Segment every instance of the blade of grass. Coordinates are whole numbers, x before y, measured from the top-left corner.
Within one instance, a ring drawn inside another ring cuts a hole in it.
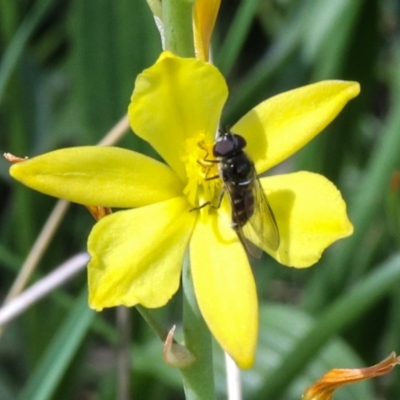
[[[74,306],[50,344],[40,363],[35,370],[30,376],[27,384],[18,398],[20,400],[45,400],[50,399],[57,387],[81,343],[93,320],[95,313],[87,306],[87,292],[85,288],[81,293],[75,302]]]
[[[240,5],[236,12],[234,19],[231,24],[228,34],[227,34],[223,44],[216,55],[216,59],[215,63],[223,74],[227,77],[234,63],[237,58],[249,31],[258,7],[259,0],[248,0],[240,3]]]
[[[237,86],[233,88],[232,94],[229,99],[224,114],[224,119],[229,124],[238,119],[244,112],[249,110],[260,101],[264,100],[267,84],[298,47],[300,43],[302,33],[304,29],[304,18],[309,12],[308,2],[287,21],[286,25],[282,29],[282,34],[278,35],[276,40],[267,53],[255,67],[250,71],[248,75],[241,80]]]
[[[309,17],[306,31],[304,37],[304,56],[308,63],[315,63],[313,75],[313,80],[319,80],[337,76],[340,72],[346,58],[345,54],[351,43],[351,36],[354,31],[358,16],[365,0],[354,0],[350,2],[346,0],[338,0],[334,2],[330,0],[316,0],[314,6],[314,12]],[[330,46],[325,44],[329,42]]]
[[[2,40],[5,41],[2,43],[9,43],[15,32],[16,27],[18,23],[18,4],[15,2],[10,2],[7,0],[0,0],[0,27]]]
[[[3,57],[3,60],[0,66],[0,104],[1,104],[7,84],[25,48],[30,37],[44,17],[52,4],[54,0],[40,0],[35,3],[34,7],[22,24],[14,36]]]

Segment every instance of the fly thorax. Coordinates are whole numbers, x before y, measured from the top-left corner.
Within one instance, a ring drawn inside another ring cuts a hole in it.
[[[251,160],[247,157],[245,153],[241,152],[240,154],[237,154],[225,160],[222,165],[222,175],[225,181],[232,181],[238,183],[243,180],[247,180],[251,178],[253,174],[253,164]]]

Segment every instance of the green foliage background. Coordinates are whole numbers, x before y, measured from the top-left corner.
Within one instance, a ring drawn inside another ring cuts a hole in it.
[[[359,367],[376,363],[394,350],[400,353],[400,232],[399,185],[393,178],[400,166],[400,73],[399,32],[400,2],[395,0],[223,0],[213,42],[214,62],[227,78],[231,94],[221,123],[231,125],[252,106],[277,93],[321,79],[343,79],[360,81],[362,92],[324,133],[273,173],[303,169],[324,174],[338,186],[347,202],[350,217],[355,227],[354,235],[329,249],[317,266],[306,270],[286,269],[265,256],[254,268],[261,305],[260,343],[256,368],[243,374],[245,399],[299,399],[304,388],[332,367]],[[96,143],[125,113],[136,75],[155,61],[161,49],[159,36],[145,0],[0,0],[0,151],[32,156],[57,148]],[[7,325],[0,340],[0,396],[1,400],[22,399],[115,399],[117,390],[115,309],[96,314],[87,308],[86,277],[82,274]],[[32,191],[9,179],[7,162],[0,159],[0,297],[4,298],[56,201]],[[140,399],[184,399],[179,372],[165,366],[162,361],[162,345],[136,312],[132,310],[132,350],[131,396]],[[72,205],[40,264],[33,280],[45,275],[70,256],[84,249],[93,221],[85,209]],[[400,395],[400,371],[400,367],[384,379],[340,389],[336,399],[398,399]],[[167,327],[180,321],[181,306],[179,292],[168,306],[156,313]],[[215,345],[215,370],[219,398],[225,398],[225,381],[221,351]],[[129,133],[118,145],[153,155],[148,146]]]

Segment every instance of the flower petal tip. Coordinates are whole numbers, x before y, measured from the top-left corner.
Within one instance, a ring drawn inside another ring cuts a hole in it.
[[[244,357],[238,358],[235,359],[236,364],[237,362],[238,367],[244,370],[250,369],[254,366],[255,358],[255,354],[251,354]]]
[[[361,87],[359,83],[355,81],[350,81],[349,84],[349,91],[353,96],[351,97],[355,97],[359,95],[361,91]]]
[[[327,85],[330,82],[334,85],[340,85],[347,94],[349,100],[359,95],[361,91],[361,87],[358,81],[353,81],[337,80],[333,80],[331,81],[326,81]]]

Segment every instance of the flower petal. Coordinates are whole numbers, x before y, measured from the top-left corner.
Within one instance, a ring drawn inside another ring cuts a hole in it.
[[[196,54],[196,58],[208,61],[209,57],[209,50],[212,34],[219,9],[221,0],[196,0],[194,5],[193,20],[193,26],[195,46]]]
[[[361,89],[357,82],[335,81],[323,81],[277,95],[261,103],[244,116],[232,127],[232,131],[245,137],[247,141],[247,151],[255,163],[258,173],[263,172],[279,163],[293,154],[311,140],[329,124],[338,114],[350,99],[358,95]]]
[[[250,368],[254,361],[258,330],[258,309],[256,291],[253,275],[246,255],[235,233],[228,224],[221,222],[219,228],[215,212],[209,215],[209,222],[198,220],[192,237],[190,246],[191,266],[196,297],[202,314],[212,333],[221,346],[236,362],[242,368]]]
[[[89,294],[89,302],[91,307],[98,310],[119,305],[133,306],[138,303],[150,308],[163,306],[178,289],[183,258],[192,230],[196,214],[190,212],[186,198],[180,197],[149,206],[127,211],[121,211],[103,218],[94,227],[88,239],[88,249],[92,258],[88,266]]]
[[[182,195],[183,190],[182,183],[174,173],[164,164],[138,153],[120,148],[88,146],[89,147],[77,147],[58,150],[12,165],[10,169],[10,174],[27,186],[46,194],[86,205],[99,205],[107,207],[136,207],[154,203]]]
[[[273,252],[265,248],[271,255],[284,265],[300,268],[310,266],[318,261],[324,249],[337,240],[353,233],[353,227],[346,214],[346,205],[336,187],[328,180],[321,175],[308,172],[298,172],[290,174],[274,176],[261,179],[262,186],[266,192],[276,219],[280,235],[280,245],[277,251]]]
[[[128,112],[131,125],[136,134],[150,143],[179,176],[186,181],[186,172],[181,158],[185,153],[185,147],[186,139],[197,135],[202,132],[213,137],[216,131],[223,106],[226,100],[228,92],[224,78],[214,66],[201,60],[180,58],[168,52],[164,52],[155,64],[138,76]]]

